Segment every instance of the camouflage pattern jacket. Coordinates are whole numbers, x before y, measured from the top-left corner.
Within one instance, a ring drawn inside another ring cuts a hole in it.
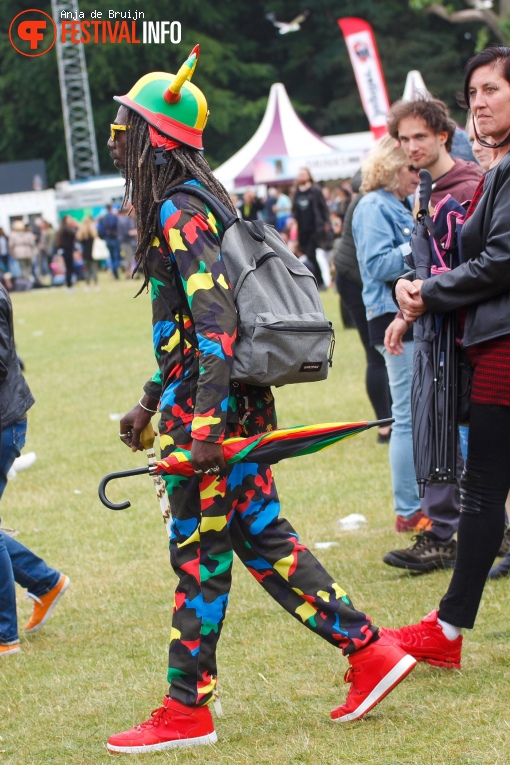
[[[153,343],[159,371],[144,386],[145,393],[160,402],[161,418],[160,422],[161,448],[166,448],[165,435],[180,426],[190,429],[193,439],[221,443],[230,433],[249,434],[273,429],[276,425],[273,397],[269,388],[242,385],[230,380],[234,344],[237,332],[237,314],[227,273],[221,255],[219,231],[215,218],[204,203],[194,196],[179,192],[161,206],[161,224],[172,258],[176,263],[188,305],[182,318],[185,332],[184,345],[180,341],[179,315],[185,297],[177,288],[174,275],[165,264],[166,250],[156,238],[148,254],[153,323]],[[199,185],[195,180],[187,183]],[[168,445],[174,442],[168,437]]]

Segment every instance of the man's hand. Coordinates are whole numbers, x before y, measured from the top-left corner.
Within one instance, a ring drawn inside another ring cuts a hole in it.
[[[122,442],[134,452],[139,451],[143,451],[143,447],[140,443],[140,434],[149,423],[157,407],[157,402],[147,396],[143,396],[141,401],[147,408],[154,411],[148,411],[144,408],[139,403],[123,416],[119,424],[120,425],[119,436]]]
[[[384,346],[390,355],[402,355],[404,351],[404,346],[402,340],[403,337],[409,328],[409,324],[404,319],[397,315],[387,328],[385,333],[384,342]]]
[[[208,470],[212,473],[218,473],[226,468],[226,464],[224,458],[222,446],[219,444],[196,440],[193,440],[191,452],[191,462],[195,472],[207,473]]]
[[[421,315],[426,312],[427,309],[421,297],[421,286],[424,280],[417,280],[410,282],[405,279],[399,279],[396,285],[395,292],[397,301],[406,321],[412,322]]]

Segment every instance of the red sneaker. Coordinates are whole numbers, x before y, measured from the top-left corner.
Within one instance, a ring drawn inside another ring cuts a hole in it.
[[[438,667],[461,669],[462,634],[454,640],[447,639],[437,621],[438,611],[432,611],[419,623],[397,629],[380,628],[380,635],[385,639],[398,646],[419,661],[423,661]]]
[[[381,638],[347,657],[351,666],[347,671],[343,679],[351,684],[345,703],[331,712],[331,719],[337,722],[347,722],[360,719],[382,700],[393,688],[410,673],[417,663],[415,659],[388,641]]]
[[[110,737],[107,744],[107,749],[112,752],[127,753],[131,754],[158,751],[179,747],[187,747],[217,742],[217,738],[210,710],[207,706],[195,707],[186,706],[166,695],[163,700],[163,706],[151,713],[151,719],[126,731]]]
[[[395,531],[399,533],[408,532],[417,532],[430,530],[432,526],[432,521],[420,510],[410,517],[404,518],[403,516],[397,515],[395,521]]]

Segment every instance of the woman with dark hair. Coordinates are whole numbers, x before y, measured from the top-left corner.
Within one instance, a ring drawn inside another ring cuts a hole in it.
[[[510,451],[508,447],[508,435],[510,431],[510,47],[491,47],[468,61],[465,73],[465,99],[473,114],[475,135],[479,143],[495,152],[490,167],[480,183],[468,210],[462,232],[463,263],[456,268],[426,281],[400,279],[396,288],[397,299],[407,321],[413,321],[427,310],[437,313],[458,310],[463,330],[463,344],[473,369],[468,454],[461,482],[461,513],[458,534],[458,551],[453,577],[437,611],[433,611],[418,624],[396,630],[384,630],[384,634],[420,660],[442,667],[460,667],[462,640],[461,629],[473,627],[487,576],[502,540],[505,522],[505,503],[510,487]]]

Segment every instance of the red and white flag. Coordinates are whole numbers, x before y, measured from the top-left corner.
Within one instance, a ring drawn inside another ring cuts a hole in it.
[[[386,119],[390,106],[386,84],[374,35],[371,26],[364,20],[357,18],[340,18],[338,24],[344,37],[354,72],[364,110],[375,138],[379,138],[387,132]]]

